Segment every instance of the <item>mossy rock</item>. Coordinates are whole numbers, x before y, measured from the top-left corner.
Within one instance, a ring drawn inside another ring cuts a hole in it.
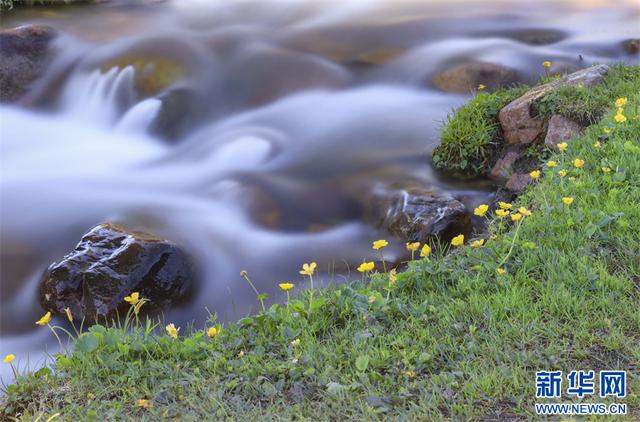
[[[164,57],[137,55],[125,55],[108,61],[99,66],[104,73],[113,67],[124,68],[131,65],[135,70],[134,84],[139,94],[144,97],[156,95],[169,87],[184,77],[186,73],[185,68],[179,63],[175,61]]]

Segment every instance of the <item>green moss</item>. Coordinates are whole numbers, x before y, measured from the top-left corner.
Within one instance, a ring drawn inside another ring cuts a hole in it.
[[[545,169],[541,178],[513,207],[525,206],[534,213],[516,225],[508,219],[492,221],[484,248],[461,247],[456,254],[438,255],[415,263],[391,285],[385,275],[315,292],[311,307],[308,292],[292,299],[288,305],[274,305],[262,313],[225,326],[217,338],[208,339],[201,328],[175,341],[165,335],[163,325],[146,324],[133,331],[96,326],[72,343],[73,353],[54,356],[51,368],[25,374],[7,388],[1,407],[9,415],[42,420],[61,411],[57,420],[101,420],[105,419],[154,420],[173,418],[183,420],[331,420],[535,420],[535,371],[543,369],[627,369],[629,415],[614,420],[635,420],[640,406],[640,318],[638,312],[640,297],[640,85],[624,94],[629,100],[624,111],[627,121],[621,125],[613,120],[613,109],[580,138],[571,141],[567,152],[550,156],[559,166]],[[150,399],[149,410],[135,406],[138,399]],[[586,162],[580,170],[570,164],[577,157]],[[567,195],[576,199],[569,207],[561,202]],[[609,110],[618,94],[608,97]],[[558,175],[560,169],[570,172],[565,178]],[[563,397],[562,401],[590,402]],[[495,269],[504,268],[507,272],[500,276]],[[290,343],[299,337],[300,345]]]
[[[507,104],[520,96],[526,91],[526,87],[516,87],[518,88],[505,89],[490,93],[482,92],[477,95],[468,103],[464,105],[448,117],[441,134],[441,144],[433,151],[433,162],[437,168],[465,177],[474,177],[485,173],[495,159],[496,151],[502,148],[501,133],[498,118],[499,111]]]

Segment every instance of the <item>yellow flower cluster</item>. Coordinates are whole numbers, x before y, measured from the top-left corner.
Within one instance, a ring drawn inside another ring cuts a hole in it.
[[[618,108],[614,117],[615,122],[620,123],[624,123],[627,119],[625,115],[624,116],[624,111],[623,107],[627,104],[628,101],[626,97],[621,97],[623,98],[618,98],[615,102],[615,106]]]

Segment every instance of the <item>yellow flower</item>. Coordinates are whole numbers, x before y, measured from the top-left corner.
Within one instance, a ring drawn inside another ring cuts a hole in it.
[[[357,269],[358,272],[364,273],[372,271],[375,267],[375,266],[374,262],[362,262]]]
[[[542,64],[542,66],[546,68],[550,68],[552,64],[551,61],[544,61]]]
[[[292,347],[297,347],[301,344],[301,340],[298,338],[295,339],[290,343]]]
[[[583,167],[585,163],[584,160],[577,158],[573,160],[573,163],[574,167],[578,168],[582,168]]]
[[[601,143],[599,141],[595,141],[597,142],[594,142],[593,146],[596,148],[600,148],[601,147]]]
[[[611,172],[611,168],[607,167],[602,167],[602,169],[603,173],[607,174]]]
[[[418,242],[408,243],[407,241],[406,245],[406,249],[411,252],[414,252],[418,250],[420,246],[420,242]]]
[[[136,406],[145,409],[147,409],[151,407],[151,403],[150,400],[146,399],[138,399],[136,402]]]
[[[431,249],[429,245],[425,243],[421,250],[420,255],[422,257],[426,257],[430,255],[431,251]]]
[[[207,330],[207,335],[209,338],[213,338],[219,335],[221,330],[216,327],[209,327]]]
[[[376,296],[374,295],[370,295],[368,299],[368,303],[371,304],[375,302],[376,300]]]
[[[414,371],[408,370],[410,371],[405,371],[404,374],[407,378],[412,379],[416,377],[416,373]]]
[[[483,217],[487,212],[489,208],[490,207],[486,204],[482,204],[480,205],[474,209],[474,215],[481,217]]]
[[[566,170],[560,170],[558,173],[558,174],[560,177],[564,177],[568,174]]]
[[[66,314],[69,321],[70,322],[74,321],[73,320],[72,312],[71,311],[69,307],[68,307],[64,309],[64,311]]]
[[[51,318],[51,312],[49,311],[37,321],[36,322],[37,325],[41,325],[42,326],[46,325],[50,322]]]
[[[456,236],[451,240],[451,245],[456,246],[460,246],[464,244],[464,235],[462,234],[460,234]]]
[[[531,211],[524,207],[520,207],[518,210],[518,212],[524,216],[530,216],[532,214]]]
[[[180,329],[181,328],[176,328],[174,324],[172,323],[171,323],[167,325],[166,328],[167,335],[174,339],[177,339],[178,337],[178,333]]]
[[[512,221],[517,222],[515,221],[519,221],[522,217],[522,214],[518,213],[514,213],[516,214],[512,214],[511,217]]]
[[[302,269],[301,271],[300,269],[300,274],[304,275],[311,276],[313,275],[317,266],[317,262],[310,262],[312,263],[307,263],[303,264]]]
[[[478,86],[478,90],[482,90],[486,88],[484,84],[479,84]]]
[[[557,166],[557,162],[553,160],[549,160],[546,164],[548,167],[552,168]]]
[[[512,205],[511,203],[499,202],[498,206],[499,204],[500,209],[504,210],[508,210],[512,209]]]
[[[562,201],[565,205],[571,205],[573,203],[574,199],[573,197],[564,197],[563,196]]]
[[[608,127],[604,127],[603,130],[603,131],[605,134],[609,134],[610,133],[610,129]]]
[[[387,246],[388,246],[388,242],[385,240],[381,239],[373,242],[372,247],[374,250],[378,250],[382,249]]]
[[[496,270],[496,272],[500,275],[502,275],[506,273],[506,270],[504,268],[500,267],[499,266]]]
[[[3,360],[4,363],[10,363],[15,359],[15,355],[13,354],[7,354]]]
[[[483,239],[479,239],[471,242],[470,244],[472,248],[478,248],[484,245],[485,240]]]
[[[628,100],[627,97],[624,97],[616,99],[615,104],[616,107],[623,107],[627,104]]]
[[[132,305],[135,305],[139,300],[139,292],[134,292],[129,295],[125,297],[124,300]]]
[[[292,283],[279,283],[278,285],[280,288],[281,289],[286,292],[287,291],[292,289],[295,285]]]
[[[540,171],[538,170],[534,170],[529,173],[529,175],[530,177],[535,180],[539,178],[540,176]]]
[[[496,215],[502,218],[507,216],[511,213],[509,211],[502,209],[498,209],[500,210],[496,210]]]
[[[626,118],[623,114],[619,113],[618,113],[614,116],[614,120],[618,123],[622,123],[626,122],[627,119]]]
[[[568,148],[568,144],[566,142],[562,142],[562,143],[557,144],[557,147],[560,152],[564,152]]]

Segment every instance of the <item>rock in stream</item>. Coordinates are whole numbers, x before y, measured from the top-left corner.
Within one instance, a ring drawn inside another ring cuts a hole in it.
[[[42,75],[50,59],[50,44],[57,34],[51,27],[40,25],[29,25],[0,31],[0,88],[0,101],[7,102],[19,100],[26,92],[29,86]]]
[[[194,270],[187,256],[176,244],[147,233],[133,231],[114,224],[100,224],[84,235],[74,251],[49,266],[41,280],[40,287],[40,301],[43,308],[61,314],[68,306],[76,319],[86,318],[89,322],[114,318],[117,310],[121,318],[126,314],[129,305],[123,301],[124,297],[135,291],[150,301],[144,309],[162,309],[184,299],[191,289],[195,278]]]
[[[366,206],[366,219],[372,223],[409,242],[425,242],[431,238],[437,236],[446,242],[459,233],[467,234],[470,229],[470,218],[465,206],[450,195],[436,190],[411,185],[403,188],[379,186],[373,191],[370,200]]]

